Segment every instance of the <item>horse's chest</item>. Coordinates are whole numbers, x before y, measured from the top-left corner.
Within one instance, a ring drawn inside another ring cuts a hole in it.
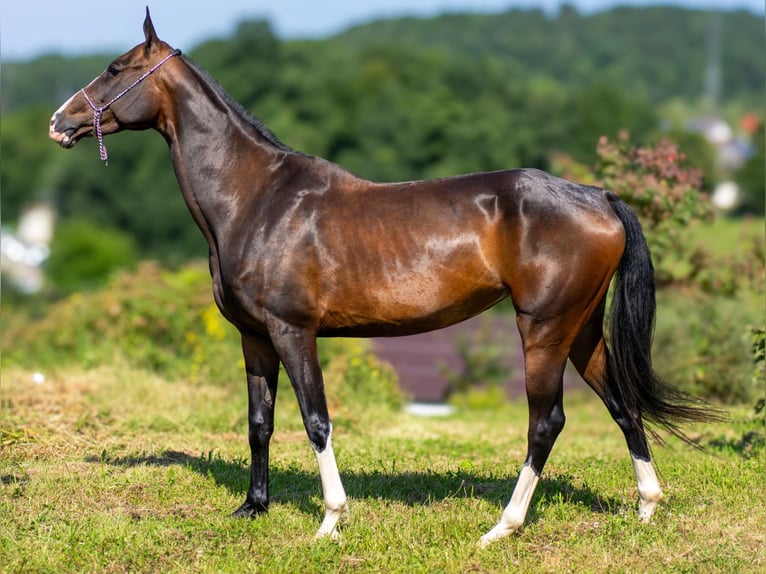
[[[263,310],[263,297],[257,281],[244,281],[240,274],[232,273],[225,273],[223,269],[219,268],[217,273],[213,273],[213,290],[216,303],[219,309],[226,319],[241,330],[265,332],[265,318]]]

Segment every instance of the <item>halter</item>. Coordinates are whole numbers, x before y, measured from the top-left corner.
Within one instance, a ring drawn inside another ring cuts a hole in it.
[[[85,99],[93,111],[94,117],[94,129],[98,142],[100,158],[108,166],[108,155],[106,147],[104,143],[101,125],[102,114],[114,103],[125,95],[158,69],[171,58],[181,54],[181,50],[175,50],[164,58],[130,85],[105,104],[101,106],[96,106],[88,96],[84,88],[80,90]]]

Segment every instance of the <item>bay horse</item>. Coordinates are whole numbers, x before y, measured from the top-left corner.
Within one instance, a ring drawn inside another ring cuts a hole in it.
[[[634,212],[610,191],[565,181],[534,169],[515,169],[404,183],[375,183],[359,178],[331,162],[291,150],[225,93],[209,74],[158,38],[147,8],[143,42],[109,64],[105,71],[61,106],[51,117],[49,138],[69,149],[85,136],[96,135],[102,160],[108,157],[103,137],[123,130],[155,129],[166,139],[183,198],[208,243],[214,299],[221,313],[240,331],[248,391],[248,437],[251,454],[250,479],[244,503],[232,514],[248,518],[267,511],[269,503],[268,462],[280,361],[293,385],[309,440],[317,459],[326,511],[316,537],[337,537],[337,524],[348,505],[336,462],[316,340],[319,336],[367,337],[408,335],[448,326],[484,311],[508,296],[512,299],[523,347],[529,413],[527,454],[510,499],[497,524],[479,540],[484,546],[521,528],[534,491],[552,447],[565,422],[562,400],[562,376],[567,358],[600,398],[625,436],[638,485],[640,519],[648,522],[663,495],[652,463],[643,420],[658,424],[683,437],[679,423],[710,418],[710,410],[655,375],[650,358],[656,305],[653,268],[644,234]],[[603,331],[607,290],[615,276],[609,346]]]

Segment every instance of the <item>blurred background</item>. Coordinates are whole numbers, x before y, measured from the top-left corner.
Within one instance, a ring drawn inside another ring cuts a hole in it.
[[[663,209],[643,208],[642,215],[658,264],[658,275],[668,311],[658,319],[658,337],[667,355],[667,371],[684,385],[725,400],[752,399],[751,325],[763,323],[764,107],[764,2],[545,2],[286,2],[272,3],[220,1],[211,5],[164,2],[151,9],[158,35],[211,72],[224,88],[292,148],[332,160],[364,178],[385,181],[418,179],[514,167],[535,167],[579,181],[609,185],[640,209],[644,197]],[[74,340],[93,328],[104,338],[120,321],[91,322],[66,343],[62,322],[84,317],[76,303],[90,296],[88,305],[107,317],[122,316],[132,288],[127,276],[176,288],[192,283],[210,291],[205,277],[194,270],[208,251],[180,196],[164,140],[153,132],[125,133],[107,138],[111,161],[103,167],[93,138],[66,152],[47,139],[49,116],[63,101],[101,72],[110,60],[142,40],[143,2],[65,4],[52,2],[4,3],[2,15],[1,135],[3,360],[61,361],[56,349],[78,362],[85,359]],[[468,373],[474,355],[492,346],[483,330],[480,339],[461,338],[462,367],[440,369],[445,395],[491,373]],[[168,332],[148,334],[160,346],[174,323],[165,310],[137,310],[124,329],[148,329],[145,324],[166,325]],[[213,336],[217,319],[204,315],[212,301],[204,298],[188,312],[207,321],[195,337]],[[195,350],[192,320],[179,326],[178,353]]]

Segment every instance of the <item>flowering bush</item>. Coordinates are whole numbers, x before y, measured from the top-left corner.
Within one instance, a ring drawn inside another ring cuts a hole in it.
[[[664,140],[654,147],[632,146],[628,136],[623,131],[613,143],[604,135],[599,140],[597,150],[597,160],[593,170],[593,183],[614,192],[634,208],[640,219],[652,254],[658,281],[662,283],[673,280],[678,261],[694,261],[693,250],[683,241],[682,234],[691,223],[711,220],[713,214],[708,195],[702,191],[702,173],[699,169],[686,165],[686,157],[674,143]]]
[[[632,206],[637,213],[644,227],[653,257],[660,272],[665,272],[662,263],[672,255],[685,255],[681,233],[691,222],[709,220],[713,214],[707,194],[701,192],[702,176],[701,170],[684,165],[686,158],[673,143],[663,139],[656,147],[631,147],[627,135],[622,134],[614,144],[602,135],[597,149],[598,159],[594,170],[601,186],[611,190]]]

